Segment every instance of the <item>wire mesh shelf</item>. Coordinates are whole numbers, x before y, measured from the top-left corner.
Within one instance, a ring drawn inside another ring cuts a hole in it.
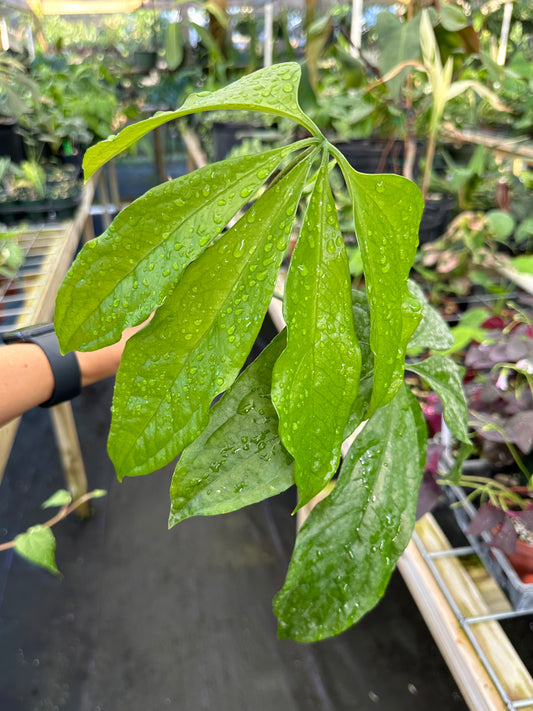
[[[471,545],[452,546],[432,515],[427,515],[418,522],[410,544],[399,564],[400,570],[470,708],[474,711],[518,711],[524,709],[533,710],[533,680],[531,676],[531,659],[522,659],[501,625],[510,621],[523,619],[527,634],[531,629],[525,619],[533,617],[533,608],[515,610]],[[483,582],[474,581],[473,569]]]

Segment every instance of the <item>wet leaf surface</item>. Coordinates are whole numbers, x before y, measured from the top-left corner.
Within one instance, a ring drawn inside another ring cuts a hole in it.
[[[226,232],[185,271],[183,277],[147,326],[128,340],[117,376],[108,449],[120,477],[148,473],[169,462],[203,430],[207,423],[212,399],[231,385],[251,350],[269,304],[280,265],[285,254],[296,210],[313,157],[308,156],[258,199],[232,229]]]
[[[349,265],[337,217],[335,204],[329,184],[326,155],[315,184],[298,241],[293,252],[285,290],[284,313],[288,335],[287,347],[274,368],[273,398],[280,420],[280,435],[285,446],[295,458],[295,478],[299,492],[301,506],[321,491],[337,470],[345,428],[357,394],[361,363],[361,356],[354,330]]]
[[[350,626],[375,605],[383,594],[395,564],[410,539],[415,519],[417,494],[423,470],[420,458],[411,456],[418,448],[420,432],[420,408],[406,388],[402,387],[391,403],[376,411],[350,449],[332,493],[315,507],[298,534],[285,584],[274,600],[274,609],[279,621],[279,635],[303,641],[315,641],[339,633]]]

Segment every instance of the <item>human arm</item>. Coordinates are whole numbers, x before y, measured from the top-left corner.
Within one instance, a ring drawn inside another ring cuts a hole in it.
[[[55,378],[49,361],[41,347],[33,343],[16,343],[0,347],[0,427],[30,409],[45,402],[50,399],[55,387]],[[114,375],[117,371],[125,344],[129,337],[145,324],[124,330],[121,340],[116,343],[95,351],[75,353],[80,369],[82,387]]]

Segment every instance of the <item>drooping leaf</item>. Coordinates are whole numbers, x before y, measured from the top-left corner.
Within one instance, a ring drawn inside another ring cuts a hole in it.
[[[184,450],[175,469],[170,490],[171,504],[169,527],[191,516],[220,514],[230,512],[280,493],[294,484],[292,458],[282,445],[278,434],[278,418],[270,397],[273,365],[285,346],[287,334],[283,330],[244,372],[213,407],[208,426],[196,440]]]
[[[72,500],[72,496],[70,492],[66,490],[62,489],[55,492],[54,494],[41,504],[41,508],[48,508],[68,506]]]
[[[426,348],[442,351],[446,350],[452,347],[454,340],[450,329],[440,314],[428,302],[421,288],[413,281],[409,279],[408,286],[409,290],[422,306],[422,318],[408,344],[409,349]]]
[[[469,455],[472,449],[468,431],[468,407],[462,386],[463,374],[464,369],[457,365],[451,358],[440,355],[434,355],[420,362],[406,364],[407,369],[419,375],[441,399],[444,409],[444,418],[447,426],[455,438],[459,441],[460,446],[453,466],[448,476],[451,480],[460,475],[460,468],[462,463]]]
[[[50,528],[40,525],[36,525],[15,537],[15,551],[20,555],[30,561],[46,569],[55,574],[59,574],[55,559],[56,540]]]
[[[345,429],[357,392],[361,363],[361,352],[354,333],[349,264],[338,222],[335,204],[329,183],[328,156],[324,154],[322,163],[306,213],[299,238],[292,255],[287,279],[284,304],[284,316],[287,326],[287,346],[274,368],[272,397],[280,420],[280,436],[285,446],[295,459],[295,479],[299,492],[299,505],[303,505],[321,491],[337,470]]]
[[[214,397],[231,385],[252,347],[271,299],[279,267],[285,253],[299,199],[314,155],[303,159],[283,178],[261,196],[238,222],[186,269],[181,280],[147,326],[131,338],[126,346],[116,380],[112,422],[108,448],[119,478],[147,473],[169,462],[203,430],[207,423],[210,405]]]
[[[183,38],[181,32],[181,27],[179,22],[170,22],[168,25],[165,40],[165,56],[168,68],[172,71],[178,68],[183,60],[184,55]]]
[[[285,584],[274,600],[274,609],[279,621],[278,635],[304,642],[316,641],[341,632],[351,626],[376,604],[384,592],[395,564],[410,539],[415,519],[417,494],[422,474],[421,458],[417,453],[419,434],[412,401],[404,385],[389,404],[375,412],[356,439],[343,463],[338,481],[331,494],[315,507],[298,534]]]
[[[55,326],[63,350],[91,349],[110,344],[119,339],[124,328],[140,323],[163,302],[180,278],[186,266],[200,255],[244,204],[249,200],[284,157],[299,145],[294,143],[292,147],[272,150],[260,155],[232,158],[206,167],[155,187],[123,210],[104,234],[85,245],[63,282],[56,301]],[[77,318],[72,318],[73,308]]]
[[[485,100],[496,110],[503,112],[511,113],[512,109],[501,101],[497,94],[484,85],[477,81],[473,80],[463,80],[454,82],[449,86],[446,97],[446,102],[465,93],[467,89],[471,89],[477,93],[481,98]]]
[[[418,244],[418,230],[424,204],[420,191],[415,184],[401,176],[393,175],[372,175],[359,173],[353,169],[342,155],[335,151],[355,206],[355,230],[363,261],[367,293],[371,315],[371,347],[374,354],[374,375],[372,396],[369,414],[390,401],[403,382],[405,352],[408,344],[421,318],[421,306],[408,290],[407,282]]]
[[[153,117],[126,127],[119,134],[112,136],[92,147],[85,154],[83,164],[86,181],[100,167],[129,147],[153,129],[167,122],[186,115],[211,110],[228,110],[235,109],[249,111],[258,111],[285,117],[299,123],[316,136],[320,135],[320,131],[309,117],[302,112],[298,104],[298,85],[301,71],[298,63],[288,62],[263,68],[213,92],[202,92],[190,95],[179,109],[175,111],[158,112]]]

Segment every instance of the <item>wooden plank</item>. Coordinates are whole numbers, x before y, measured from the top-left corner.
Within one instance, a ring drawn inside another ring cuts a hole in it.
[[[0,428],[0,484],[1,484],[6,466],[8,461],[19,424],[21,418],[17,418],[16,420],[12,421]]]
[[[508,137],[495,135],[490,133],[477,130],[465,129],[458,129],[451,124],[446,124],[443,129],[444,136],[448,139],[471,144],[484,146],[498,153],[501,153],[522,159],[525,163],[533,164],[533,143],[525,137]]]
[[[472,644],[415,543],[411,541],[399,562],[398,567],[469,707],[473,711],[504,711],[508,707],[484,666]],[[495,672],[501,685],[511,700],[516,701],[533,697],[533,680],[499,623],[493,620],[476,624],[471,627],[477,641]],[[447,587],[453,595],[453,599],[465,617],[484,615],[492,612],[470,576],[456,556],[433,559],[435,564]],[[433,517],[429,513],[417,523],[416,530],[427,552],[451,550],[450,545]]]
[[[88,488],[86,475],[83,460],[71,404],[70,402],[64,402],[50,409],[50,412],[56,440],[67,484],[74,500],[78,499],[87,492]],[[90,515],[90,505],[88,501],[75,510],[80,517],[85,518]]]

